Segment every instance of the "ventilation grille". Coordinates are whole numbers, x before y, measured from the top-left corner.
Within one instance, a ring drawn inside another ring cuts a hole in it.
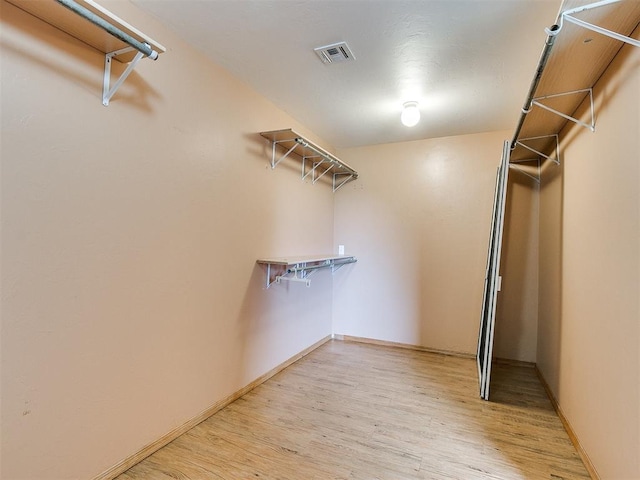
[[[356,60],[346,42],[342,42],[315,48],[314,50],[324,64],[329,64]]]

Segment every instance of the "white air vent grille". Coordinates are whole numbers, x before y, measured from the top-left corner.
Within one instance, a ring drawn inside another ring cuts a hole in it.
[[[328,64],[356,60],[346,42],[341,42],[316,48],[314,50],[323,62],[323,63]]]

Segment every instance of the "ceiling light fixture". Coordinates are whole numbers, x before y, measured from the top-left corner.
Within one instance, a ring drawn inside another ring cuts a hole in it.
[[[401,120],[402,124],[408,127],[413,127],[419,122],[420,118],[420,111],[418,106],[418,102],[414,101],[410,101],[403,104],[403,110],[401,116]]]

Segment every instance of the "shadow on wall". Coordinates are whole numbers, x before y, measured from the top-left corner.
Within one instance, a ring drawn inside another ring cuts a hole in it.
[[[537,223],[537,203],[538,185],[534,180],[512,168],[509,176],[501,261],[502,290],[499,294],[496,315],[495,341],[494,354],[498,357],[531,362],[535,361],[535,350],[537,327]]]
[[[266,289],[266,269],[261,265],[255,264],[248,282],[236,322],[236,331],[238,348],[235,352],[239,367],[236,373],[236,383],[241,388],[272,372],[296,357],[310,346],[331,334],[332,285],[332,276],[329,269],[317,272],[312,278],[312,284],[308,287],[298,282],[287,282],[275,283]]]
[[[257,259],[298,255],[325,253],[331,249],[332,231],[333,198],[330,185],[310,185],[310,180],[301,180],[299,158],[284,159],[275,169],[271,168],[272,144],[257,133],[243,133],[244,155],[251,165],[239,186],[233,188],[234,201],[227,199],[228,203],[242,204],[250,212],[249,216],[233,215],[235,237],[228,238],[246,253],[239,268],[232,273],[238,294],[238,310],[234,312],[232,337],[236,347],[233,351],[236,366],[234,380],[237,390],[256,380],[331,333],[332,293],[332,278],[330,270],[322,270],[313,275],[310,288],[301,283],[284,282],[266,287],[266,266],[255,263]]]
[[[557,397],[559,382],[559,369],[561,352],[563,280],[562,266],[563,250],[563,209],[564,201],[563,170],[562,161],[559,166],[551,162],[545,162],[541,167],[539,230],[539,238],[538,331],[538,336],[536,362],[547,383]]]
[[[560,399],[560,377],[562,335],[563,287],[563,269],[564,189],[564,160],[561,156],[561,162],[559,166],[547,161],[542,165],[540,190],[539,275],[539,307],[537,361],[540,372],[556,397]],[[616,76],[614,81],[608,83],[605,89],[595,96],[595,112],[605,110],[627,79],[623,76]],[[567,127],[563,129],[561,139],[561,153],[567,145],[573,144],[576,138],[583,133],[583,129],[567,122]],[[587,99],[572,116],[586,122],[590,117],[590,106]],[[640,61],[635,61],[629,70],[637,70],[640,66]]]
[[[253,375],[251,371],[256,367],[252,365],[251,357],[256,354],[257,342],[256,338],[266,333],[273,322],[277,321],[268,313],[274,310],[278,294],[272,295],[272,288],[267,290],[265,286],[265,273],[259,264],[254,264],[249,280],[247,284],[237,320],[236,330],[238,348],[236,351],[240,368],[237,369],[235,382],[240,388],[266,372]]]
[[[540,210],[539,309],[539,335],[537,360],[539,369],[556,398],[560,398],[560,366],[562,365],[561,350],[562,341],[563,281],[564,210],[565,200],[564,157],[558,166],[549,161],[543,164],[541,170],[540,199]],[[597,135],[597,112],[605,110],[627,80],[626,76],[613,76],[613,81],[609,81],[604,89],[594,93]],[[572,145],[583,132],[583,128],[568,122],[562,131],[560,149],[562,154],[567,145]],[[590,104],[587,97],[579,108],[573,113],[573,117],[585,122],[590,120]],[[634,71],[640,68],[640,59],[630,64],[629,70]]]
[[[276,170],[285,170],[294,173],[300,174],[300,168],[296,167],[296,163],[282,158],[287,152],[276,146],[275,155],[275,161],[277,162],[282,159],[275,168],[271,168],[271,162],[273,155],[272,143],[258,133],[253,133],[243,134],[245,142],[249,146],[246,151],[248,156],[257,158],[264,162],[265,169],[269,171]],[[296,158],[294,154],[290,158]]]

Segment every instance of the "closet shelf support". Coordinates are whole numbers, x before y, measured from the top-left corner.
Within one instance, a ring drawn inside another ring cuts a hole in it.
[[[590,88],[563,93],[543,96],[532,99],[532,104],[544,109],[565,119],[571,121],[592,131],[595,132],[595,111],[592,88]],[[579,94],[583,94],[585,93],[589,95],[590,103],[590,109],[591,119],[590,123],[586,123],[576,118],[561,112],[542,103],[541,100],[543,100],[565,96]]]
[[[539,160],[538,162],[538,176],[536,176],[526,171],[517,165],[512,163],[509,164],[509,168],[519,172],[520,173],[532,179],[537,183],[539,184],[540,182],[540,173]]]
[[[302,180],[310,178],[312,184],[316,184],[322,177],[330,178],[329,173],[332,177],[333,193],[350,181],[358,178],[358,172],[337,157],[311,142],[291,129],[262,132],[259,134],[271,142],[271,168],[274,169],[282,160],[296,156],[301,160],[301,174]],[[286,152],[278,158],[278,148]]]
[[[114,26],[99,16],[72,0],[54,0],[58,3],[79,15],[118,39],[129,45],[154,61],[158,58],[158,52],[152,49],[148,43],[141,42],[126,33],[120,29]]]
[[[105,57],[105,67],[103,81],[103,93],[102,102],[104,106],[108,106],[111,99],[115,93],[134,69],[138,63],[144,56],[143,52],[138,52],[112,87],[110,86],[111,78],[111,67],[112,59],[118,55],[131,52],[134,48],[128,47],[106,54]]]
[[[320,166],[320,165],[325,162],[322,161],[315,164],[314,165],[313,169],[312,169],[314,173],[313,174],[312,184],[314,184],[327,173],[334,167],[334,165],[330,165],[318,175],[316,176],[315,174],[316,168]]]
[[[294,258],[259,259],[256,263],[266,265],[266,278],[265,287],[269,288],[274,282],[279,284],[283,281],[300,282],[305,283],[307,287],[310,287],[311,281],[309,277],[319,270],[330,268],[332,274],[347,264],[356,263],[358,259],[354,256],[338,255],[328,255],[324,256],[314,256]]]
[[[276,146],[279,142],[274,141],[272,145],[272,153],[271,168],[274,169],[280,162],[286,158],[294,151],[296,147],[295,145],[292,147],[284,154],[277,160],[276,159]]]
[[[531,108],[534,97],[543,73],[551,53],[552,48],[555,42],[555,38],[559,32],[560,26],[555,24],[546,30],[547,36],[543,50],[540,57],[534,78],[533,78],[523,107],[521,113],[512,141],[510,143],[510,148],[513,150],[516,146],[517,141],[524,124],[525,119]]]
[[[303,180],[311,175],[312,183],[315,184],[316,176],[316,172],[319,171],[319,167],[323,164],[324,160],[320,160],[319,162],[312,161],[316,158],[320,157],[316,155],[311,156],[306,156],[302,158],[302,178]],[[308,161],[312,164],[311,168],[307,168]]]
[[[105,66],[103,80],[103,89],[102,102],[107,107],[112,97],[135,68],[138,63],[144,56],[156,61],[160,53],[165,51],[164,47],[154,42],[90,0],[84,0],[85,7],[80,2],[73,0],[55,0],[55,2],[82,18],[81,24],[86,26],[85,20],[89,22],[94,26],[106,33],[104,41],[97,40],[92,36],[88,43],[99,48],[105,55]],[[125,70],[115,82],[111,85],[111,68],[113,58],[123,63],[129,62]],[[47,20],[46,9],[41,12],[35,11],[35,15]],[[108,45],[112,48],[116,48],[123,44],[127,46],[111,51],[102,48]],[[113,40],[105,41],[110,35],[119,41],[114,44]],[[38,7],[37,1],[27,7],[34,8]],[[134,37],[125,30],[139,36],[142,40]],[[120,29],[117,25],[123,26]]]
[[[344,185],[350,181],[354,178],[353,174],[349,173],[334,173],[333,178],[333,192],[335,192]],[[342,180],[338,181],[342,176]]]
[[[520,146],[531,152],[532,152],[546,159],[553,161],[556,165],[560,165],[559,134],[552,134],[550,135],[546,135],[534,137],[525,138],[518,140],[516,140],[515,144],[512,148],[516,146]],[[554,150],[555,154],[555,157],[546,154],[536,149],[531,146],[522,142],[546,139],[550,138],[555,139],[555,146]]]
[[[609,37],[632,45],[640,48],[640,41],[632,38],[590,23],[575,17],[575,14],[585,11],[620,2],[622,0],[605,0],[586,5],[562,12],[560,17],[559,28],[561,29],[564,25],[564,19],[574,24]]]

